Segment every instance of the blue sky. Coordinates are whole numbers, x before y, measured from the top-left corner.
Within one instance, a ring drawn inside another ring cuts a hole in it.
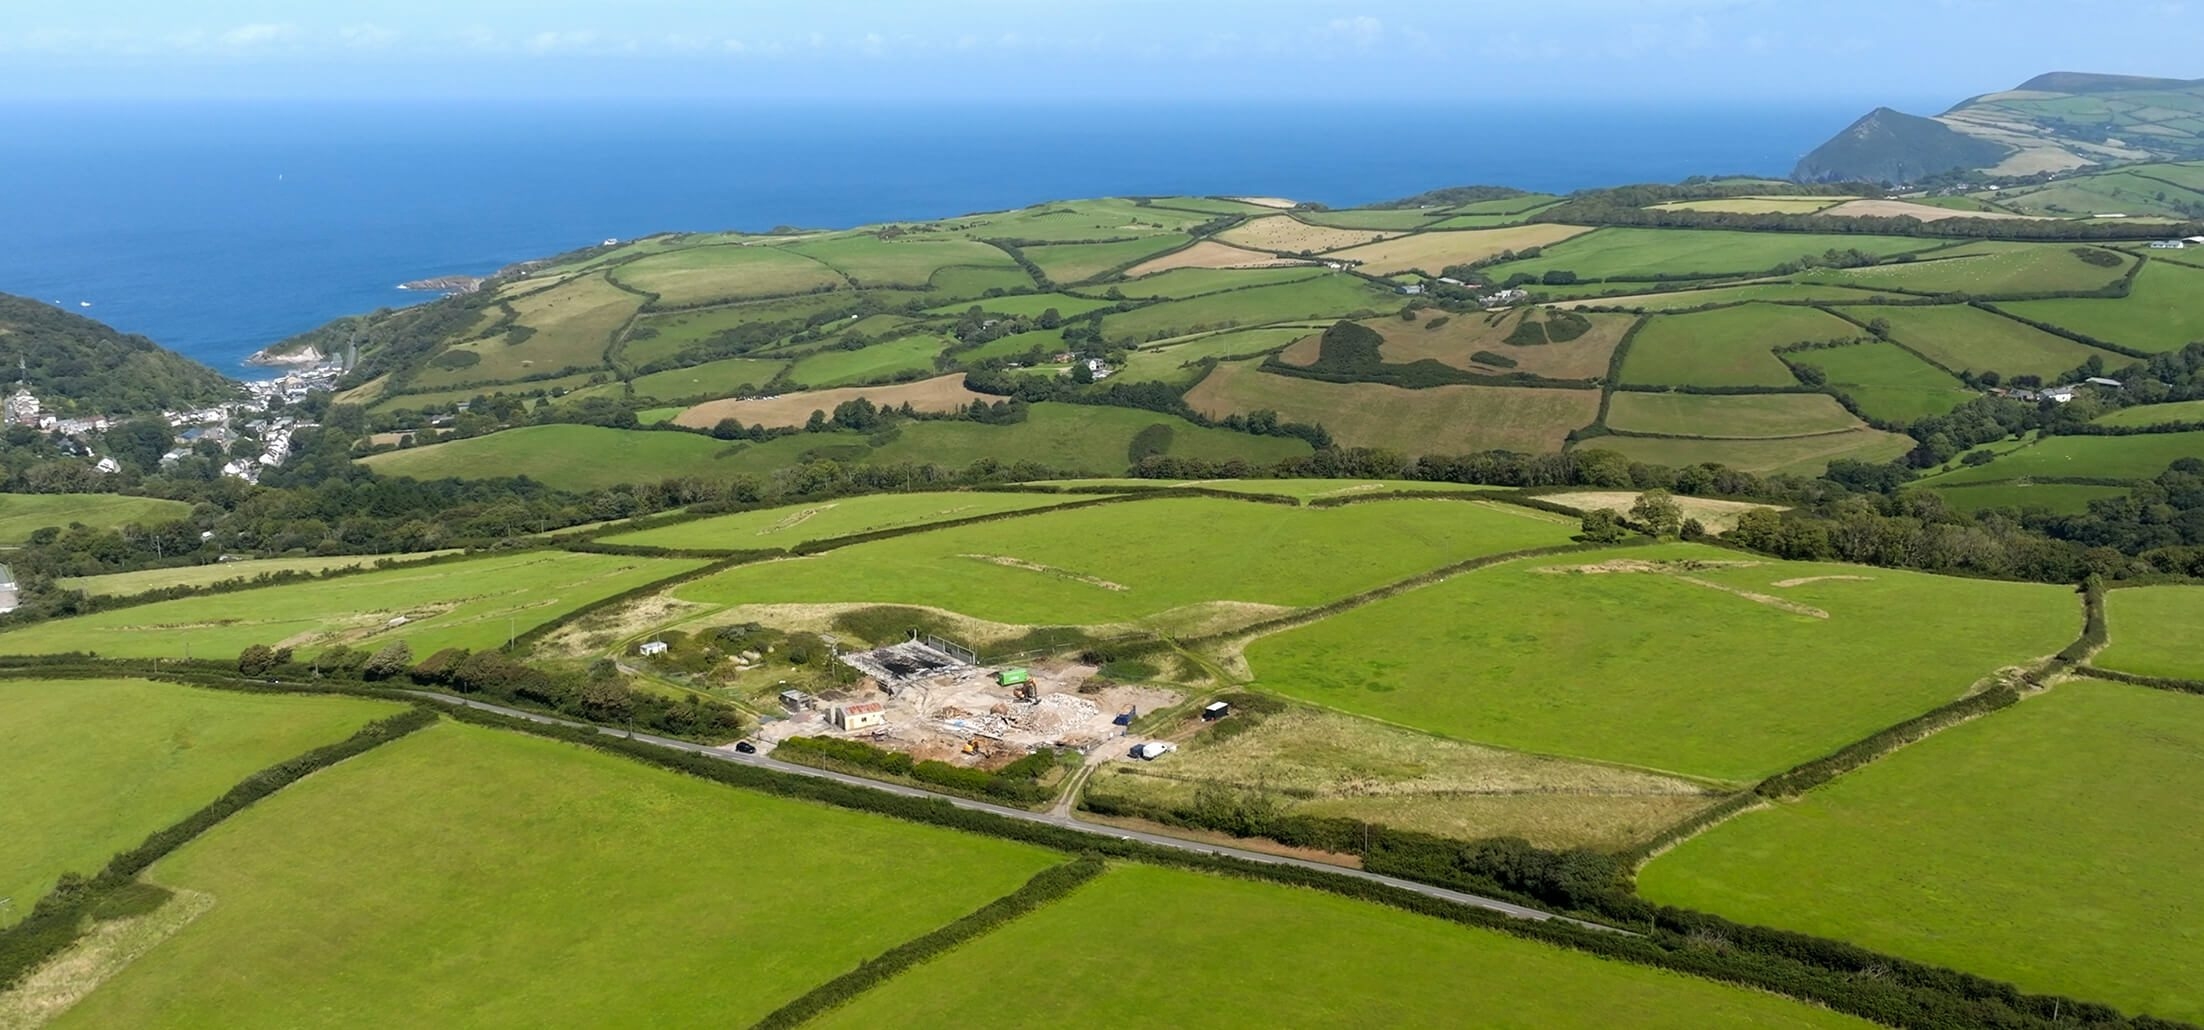
[[[303,3],[298,0],[11,0],[0,24],[0,95],[16,100],[191,98],[652,98],[1098,102],[1281,99],[1471,104],[1481,100],[1786,103],[1856,101],[1923,110],[2056,69],[2203,77],[2204,2],[2061,0],[1571,0],[1384,4],[1362,0],[775,0],[371,0]]]

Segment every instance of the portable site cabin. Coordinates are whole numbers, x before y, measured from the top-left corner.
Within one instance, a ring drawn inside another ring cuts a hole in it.
[[[857,731],[884,726],[886,719],[883,705],[877,702],[862,702],[838,706],[833,711],[833,720],[836,726],[846,731]]]
[[[782,691],[779,695],[780,704],[791,712],[801,712],[813,710],[816,706],[816,698],[808,693],[800,690],[791,689]]]
[[[641,644],[638,648],[638,653],[643,656],[653,656],[665,654],[669,649],[669,645],[665,641],[653,640]]]
[[[1205,721],[1216,721],[1228,715],[1230,711],[1229,703],[1222,701],[1216,701],[1204,707],[1201,713],[1201,718]]]

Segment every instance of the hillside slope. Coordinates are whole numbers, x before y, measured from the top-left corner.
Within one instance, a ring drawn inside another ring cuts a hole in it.
[[[216,371],[162,347],[142,336],[123,334],[106,325],[27,298],[0,294],[0,379],[11,384],[19,377],[49,410],[79,414],[148,412],[215,402],[234,394],[236,384]]]
[[[1804,182],[1857,180],[1911,182],[1958,170],[2018,176],[2129,162],[2204,158],[2204,81],[2054,71],[2034,78],[2013,89],[1974,97],[1935,117],[1925,118],[1879,108],[1803,158],[1793,175]]]

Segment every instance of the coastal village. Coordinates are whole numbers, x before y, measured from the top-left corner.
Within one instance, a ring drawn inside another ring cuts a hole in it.
[[[232,402],[193,409],[167,410],[159,414],[176,431],[176,445],[161,457],[163,467],[184,459],[201,442],[212,442],[232,456],[222,467],[222,475],[256,483],[265,469],[280,466],[289,458],[293,434],[316,423],[283,412],[287,405],[303,400],[314,390],[328,390],[343,373],[341,364],[324,364],[285,372],[274,378],[240,383],[241,396]],[[22,426],[60,437],[81,456],[94,460],[94,468],[102,474],[118,474],[123,468],[114,457],[99,453],[96,435],[112,429],[120,420],[107,415],[65,417],[52,410],[29,388],[18,381],[0,409],[7,425]],[[238,454],[237,441],[250,440],[258,444],[259,454]]]

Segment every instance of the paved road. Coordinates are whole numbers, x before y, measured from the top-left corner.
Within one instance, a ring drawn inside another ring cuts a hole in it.
[[[1079,821],[1066,809],[1042,813],[946,795],[911,787],[776,760],[762,754],[747,754],[664,737],[567,720],[475,700],[426,691],[405,690],[400,693],[439,703],[466,707],[538,723],[588,729],[610,736],[628,738],[662,747],[789,774],[804,776],[905,796],[943,801],[960,808],[1106,837],[1136,841],[1177,850],[1225,856],[1257,863],[1298,867],[1362,879],[1454,903],[1536,921],[1555,920],[1605,932],[1628,932],[1496,899],[1351,868],[1273,854],[1199,842],[1137,830],[1096,825]]]

